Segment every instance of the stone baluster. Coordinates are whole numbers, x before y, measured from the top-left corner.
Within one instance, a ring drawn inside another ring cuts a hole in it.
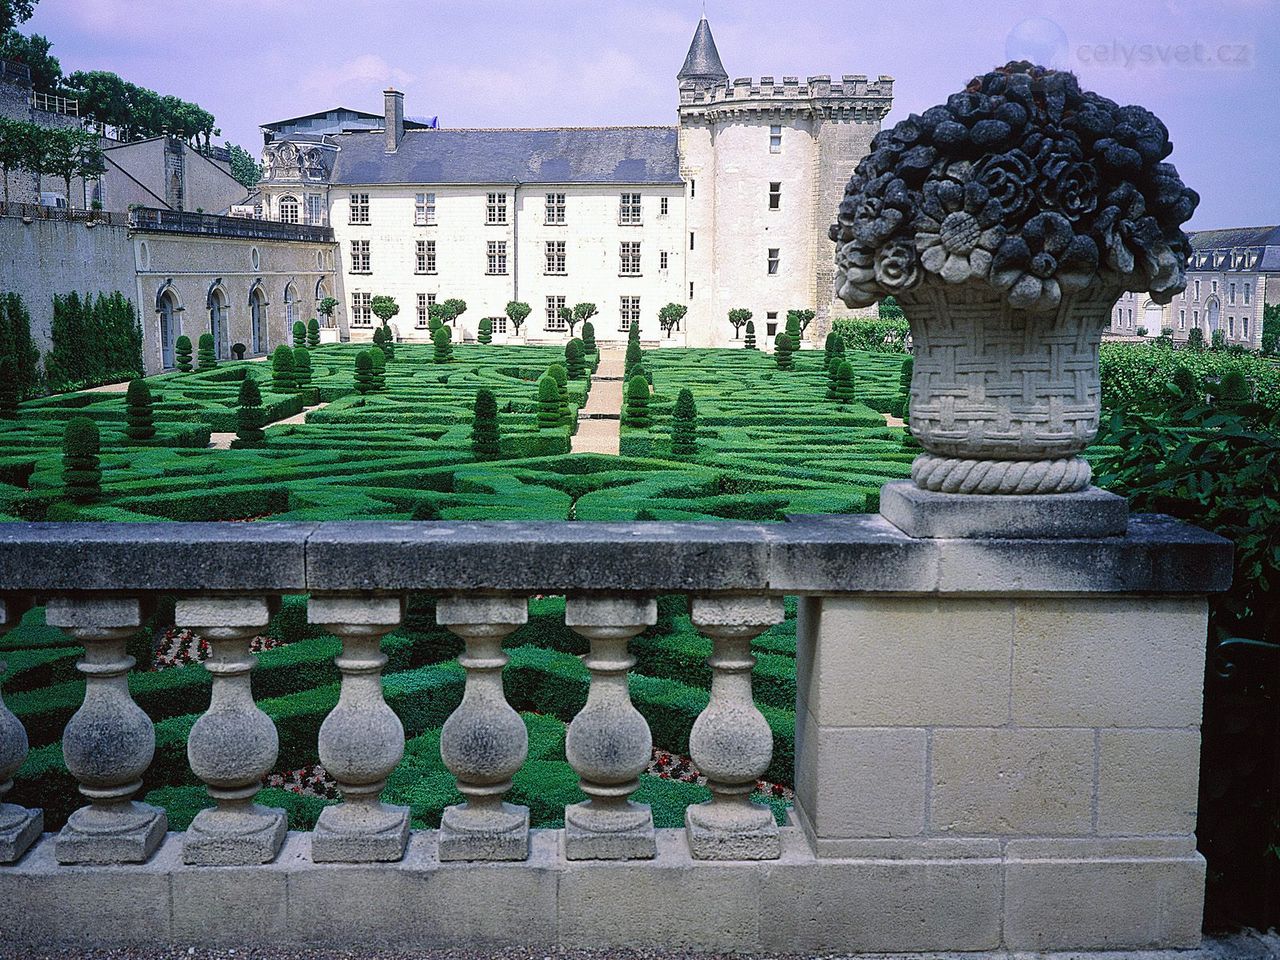
[[[176,625],[193,630],[207,641],[212,651],[204,665],[213,678],[209,710],[197,720],[188,737],[188,757],[193,772],[205,783],[217,806],[198,813],[183,838],[183,862],[201,865],[249,865],[270,862],[280,850],[288,828],[284,810],[264,807],[254,802],[264,776],[274,767],[278,754],[278,736],[273,720],[257,707],[252,696],[250,674],[257,662],[250,650],[250,640],[268,626],[271,612],[268,601],[261,598],[203,598],[177,601]]]
[[[505,700],[502,671],[508,659],[502,649],[502,640],[528,619],[527,601],[524,597],[475,595],[446,597],[437,603],[437,621],[464,639],[465,649],[458,661],[466,671],[464,699],[442,727],[440,748],[443,761],[457,779],[459,791],[467,798],[464,803],[448,807],[443,813],[439,838],[440,860],[525,860],[528,854],[529,808],[502,800],[528,753],[528,734],[522,718]]]
[[[652,738],[647,722],[631,702],[627,674],[636,661],[627,651],[628,640],[656,621],[656,601],[623,596],[607,597],[570,596],[566,605],[566,624],[590,641],[590,651],[584,662],[591,675],[587,703],[569,725],[566,737],[566,755],[589,799],[565,807],[565,854],[567,859],[642,859],[656,856],[656,839],[650,807],[629,800],[652,756]]]
[[[740,597],[736,598],[694,598],[691,610],[693,624],[712,639],[713,649],[707,661],[713,672],[709,703],[696,720],[690,734],[690,752],[696,768],[706,777],[712,800],[686,808],[686,833],[693,858],[710,860],[771,860],[780,857],[780,838],[771,808],[749,801],[757,781],[770,765],[773,743],[771,728],[753,701],[751,672],[756,661],[750,649],[752,639],[784,618],[780,597]]]
[[[320,762],[342,790],[344,803],[323,809],[312,835],[312,859],[317,862],[390,862],[402,859],[409,838],[409,808],[381,803],[380,796],[388,778],[404,755],[405,734],[400,720],[383,699],[381,672],[388,658],[380,651],[381,638],[400,624],[403,610],[400,598],[329,597],[311,596],[307,617],[341,639],[343,649],[334,661],[342,675],[340,700],[321,724],[318,740]]]
[[[13,776],[22,765],[28,753],[28,739],[21,721],[6,707],[0,695],[0,864],[14,862],[19,859],[43,830],[43,811],[3,802],[3,798],[13,786]],[[0,598],[0,637],[17,625],[26,605],[11,598]],[[6,665],[0,660],[0,678],[5,673]]]
[[[109,598],[51,599],[46,608],[46,623],[65,630],[84,644],[85,654],[76,667],[86,678],[85,702],[66,724],[62,744],[66,766],[91,804],[74,811],[57,837],[54,856],[62,864],[140,863],[146,861],[159,845],[168,827],[165,811],[132,799],[143,785],[142,778],[154,757],[155,737],[153,722],[131,698],[127,677],[136,660],[126,653],[126,642],[142,625],[142,608],[137,598]]]

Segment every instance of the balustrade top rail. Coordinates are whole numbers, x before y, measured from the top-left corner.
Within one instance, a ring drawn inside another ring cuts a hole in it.
[[[41,204],[0,201],[0,215],[35,220],[54,220],[95,222],[118,226],[129,226],[128,214],[88,209],[72,209]]]
[[[1161,515],[1132,516],[1126,536],[1089,540],[959,540],[910,538],[879,515],[790,517],[788,523],[402,522],[239,523],[0,523],[0,593],[88,592],[169,593],[423,591],[444,593],[462,591],[552,593],[601,591],[645,593],[746,594],[948,593],[1000,596],[1021,593],[1210,593],[1229,587],[1232,545],[1225,539]]]
[[[137,231],[194,234],[253,239],[268,239],[321,242],[333,242],[334,236],[332,227],[301,224],[294,224],[185,211],[174,211],[155,208],[134,208],[129,215],[130,226]]]

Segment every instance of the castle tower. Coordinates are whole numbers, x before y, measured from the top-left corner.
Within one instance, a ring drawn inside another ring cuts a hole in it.
[[[833,295],[834,244],[826,237],[848,178],[892,105],[892,78],[848,74],[834,84],[829,76],[742,79],[728,80],[705,16],[700,22],[679,75],[679,140],[681,172],[686,182],[686,249],[689,346],[737,346],[726,315],[731,308],[750,308],[761,345],[784,328],[788,309],[813,309],[818,316],[806,333],[810,341],[823,337],[834,317],[848,313]]]

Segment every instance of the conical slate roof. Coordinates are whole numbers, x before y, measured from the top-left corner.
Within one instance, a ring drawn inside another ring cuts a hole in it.
[[[721,62],[707,19],[704,15],[699,23],[683,66],[676,78],[680,81],[722,82],[729,78]]]

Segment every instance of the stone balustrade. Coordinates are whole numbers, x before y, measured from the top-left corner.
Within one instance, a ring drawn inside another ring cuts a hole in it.
[[[1119,535],[994,539],[909,535],[881,516],[793,517],[783,524],[550,523],[0,524],[0,631],[36,600],[49,621],[84,641],[85,701],[62,735],[66,764],[86,802],[57,834],[41,835],[40,812],[0,803],[0,939],[9,944],[160,942],[621,947],[656,945],[779,952],[1078,950],[1185,947],[1198,943],[1205,868],[1194,837],[1206,596],[1229,585],[1230,544],[1164,517],[1132,517]],[[263,630],[280,595],[309,593],[309,619],[340,639],[341,697],[319,730],[318,755],[343,793],[310,833],[287,833],[284,813],[255,802],[263,778],[277,760],[277,730],[252,697],[250,637]],[[524,724],[503,696],[504,638],[526,621],[528,596],[564,593],[567,625],[588,640],[589,697],[567,730],[566,753],[587,799],[565,807],[563,830],[531,829],[528,809],[505,799],[529,752]],[[439,622],[463,639],[464,698],[441,729],[441,755],[465,800],[445,812],[440,830],[410,830],[408,810],[382,803],[379,793],[404,753],[405,730],[382,696],[380,639],[398,626],[408,591],[434,593]],[[655,829],[650,809],[632,798],[652,747],[648,724],[629,699],[630,639],[655,621],[658,594],[686,594],[694,626],[712,640],[710,701],[691,729],[690,754],[709,781],[711,801],[687,809],[685,830]],[[189,764],[215,801],[183,833],[168,833],[164,812],[137,799],[156,744],[151,722],[129,695],[125,641],[158,595],[177,596],[176,620],[210,642],[211,704],[189,732]],[[752,639],[782,619],[782,596],[799,596],[794,811],[784,826],[749,799],[774,745],[752,698]],[[28,752],[22,725],[0,704],[0,796]]]

